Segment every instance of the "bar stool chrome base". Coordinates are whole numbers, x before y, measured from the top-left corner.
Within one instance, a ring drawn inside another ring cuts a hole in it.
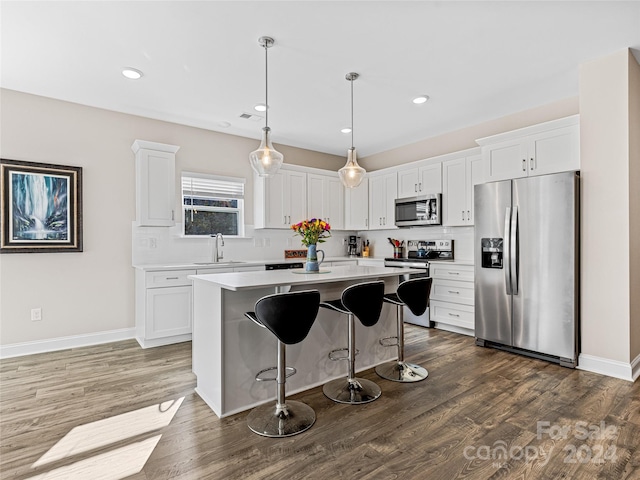
[[[405,383],[416,382],[423,380],[428,377],[428,371],[424,368],[415,364],[404,362],[393,361],[375,367],[376,373],[381,377],[392,381]]]
[[[289,400],[287,400],[283,408],[274,407],[273,404],[266,405],[253,409],[247,417],[247,424],[252,431],[262,436],[273,438],[279,438],[291,436],[304,432],[308,429],[315,423],[316,417],[314,410],[309,406],[301,402]]]
[[[354,405],[368,403],[377,399],[381,394],[381,388],[375,383],[369,380],[361,378],[354,378],[350,380],[342,378],[338,378],[323,385],[323,394],[335,402]]]

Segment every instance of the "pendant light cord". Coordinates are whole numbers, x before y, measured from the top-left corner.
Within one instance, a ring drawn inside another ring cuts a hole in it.
[[[268,100],[268,50],[269,46],[266,42],[264,47],[265,51],[265,128],[268,128],[268,111],[269,107]]]
[[[350,80],[351,88],[351,147],[353,150],[354,146],[354,128],[353,124],[354,124],[353,120],[354,116],[353,112],[354,112],[353,91],[353,82],[354,80],[353,75]]]

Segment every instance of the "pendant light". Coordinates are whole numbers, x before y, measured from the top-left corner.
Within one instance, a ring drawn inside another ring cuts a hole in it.
[[[338,171],[340,179],[344,186],[350,188],[355,188],[361,183],[367,171],[357,163],[357,155],[353,140],[353,82],[359,77],[359,73],[351,72],[346,75],[346,80],[350,81],[351,87],[351,147],[348,152],[346,165]]]
[[[280,168],[283,162],[283,155],[274,148],[271,142],[270,129],[268,126],[268,113],[269,109],[268,96],[268,75],[267,50],[275,43],[273,38],[264,36],[258,39],[259,45],[265,49],[265,126],[263,129],[262,139],[259,148],[251,153],[249,157],[251,165],[254,171],[260,176],[266,177],[275,174]]]

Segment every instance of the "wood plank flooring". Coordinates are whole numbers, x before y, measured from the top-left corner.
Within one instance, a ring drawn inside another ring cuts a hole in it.
[[[375,402],[360,406],[339,405],[327,400],[319,387],[291,397],[310,404],[318,414],[316,424],[305,433],[285,439],[269,439],[253,434],[245,424],[246,413],[219,420],[194,391],[190,343],[142,350],[134,340],[0,361],[0,479],[195,479],[491,479],[640,479],[640,382],[631,383],[494,350],[475,346],[472,338],[443,331],[406,326],[406,359],[426,367],[430,375],[423,383],[401,384],[381,379],[371,369],[360,375],[379,383],[384,394]]]

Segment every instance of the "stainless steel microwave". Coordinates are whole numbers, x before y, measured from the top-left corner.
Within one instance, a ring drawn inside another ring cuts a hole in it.
[[[441,225],[441,194],[430,194],[420,196],[398,199],[395,200],[395,225],[399,227]]]

